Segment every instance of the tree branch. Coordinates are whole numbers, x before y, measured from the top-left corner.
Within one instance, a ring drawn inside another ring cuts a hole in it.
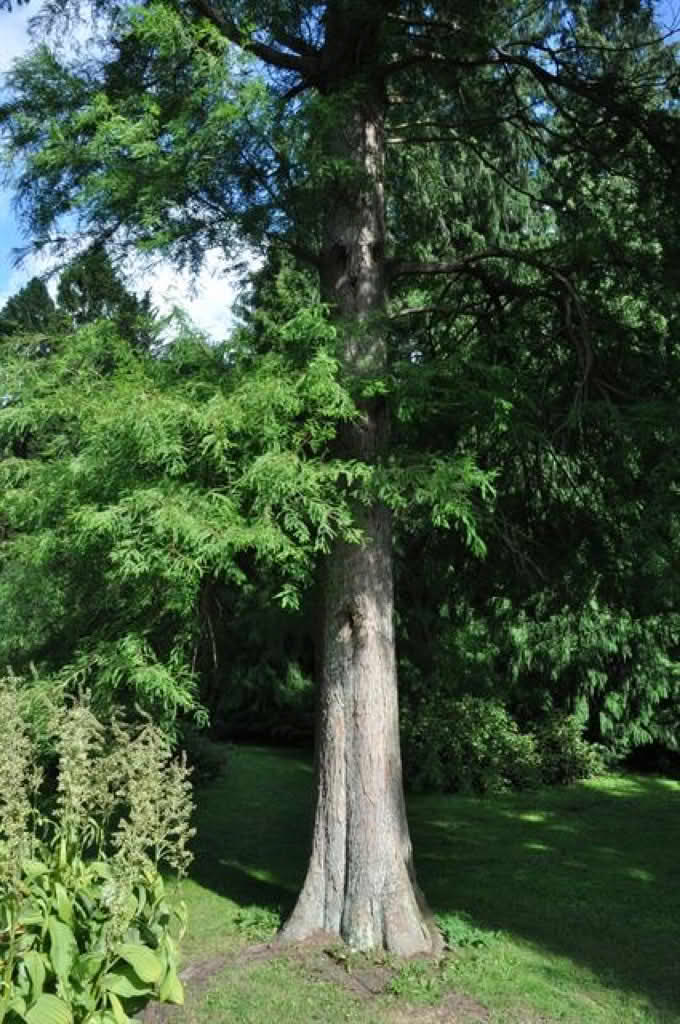
[[[416,18],[412,18],[405,15],[394,13],[387,13],[387,19],[406,26],[422,27],[451,32],[456,32],[460,30],[460,25],[458,22],[438,19]]]
[[[646,112],[635,104],[618,99],[619,91],[615,88],[616,82],[602,79],[580,80],[573,76],[567,77],[551,72],[524,54],[512,54],[500,47],[495,47],[497,64],[524,68],[541,84],[549,95],[554,88],[561,89],[581,97],[636,128],[655,151],[672,168],[676,168],[680,160],[680,121],[663,111],[653,110]]]
[[[385,79],[403,70],[423,64],[430,65],[435,64],[439,66],[461,69],[472,69],[499,63],[496,58],[487,56],[473,60],[453,60],[434,50],[419,50],[406,57],[392,60],[383,65],[381,69],[381,77]]]
[[[317,53],[308,44],[279,32],[278,37],[282,44],[292,49],[294,42],[305,54],[290,53],[248,37],[240,28],[237,23],[212,6],[207,0],[189,0],[190,6],[200,15],[204,17],[230,41],[250,52],[266,63],[284,70],[294,71],[301,75],[307,75],[317,68]],[[313,52],[314,60],[310,52],[310,48]]]
[[[273,33],[275,40],[282,46],[291,51],[304,57],[317,57],[319,53],[318,49],[304,39],[290,34],[282,30],[277,29]]]
[[[317,252],[292,240],[274,232],[268,232],[267,237],[270,244],[284,247],[298,260],[316,269],[319,269],[320,263],[320,256]]]
[[[475,263],[484,260],[502,257],[503,253],[498,250],[491,250],[471,255],[455,262],[444,261],[422,262],[413,262],[403,261],[392,264],[389,271],[391,281],[407,275],[448,275],[460,273]]]
[[[405,261],[393,263],[389,269],[391,280],[408,275],[424,275],[457,274],[478,262],[493,259],[509,259],[532,266],[559,280],[567,289],[571,287],[565,275],[565,271],[559,269],[540,256],[515,250],[502,248],[495,248],[466,256],[457,262],[443,261],[421,262],[411,262]],[[546,257],[550,255],[550,250],[545,250]]]

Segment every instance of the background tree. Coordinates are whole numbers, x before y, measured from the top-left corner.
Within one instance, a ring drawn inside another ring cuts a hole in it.
[[[148,346],[153,341],[149,331],[151,324],[151,299],[148,290],[141,299],[127,289],[115,270],[105,248],[93,244],[69,263],[60,276],[57,291],[57,301],[59,308],[67,317],[74,327],[101,319],[106,319],[113,322],[120,337],[127,339],[134,344]]]
[[[2,113],[8,148],[20,163],[17,191],[33,236],[46,245],[60,216],[70,211],[82,232],[116,247],[160,248],[181,264],[198,265],[206,248],[281,245],[318,274],[319,296],[330,312],[345,387],[358,413],[339,421],[334,451],[353,472],[347,495],[361,544],[340,533],[323,563],[317,806],[309,874],[286,933],[295,938],[325,927],[362,949],[382,945],[404,954],[431,948],[435,940],[415,884],[401,784],[394,640],[390,510],[429,510],[436,527],[458,522],[477,551],[482,551],[468,495],[474,486],[490,497],[490,473],[475,463],[474,432],[450,440],[437,431],[439,366],[454,367],[468,336],[483,322],[507,322],[507,305],[525,327],[527,373],[534,374],[536,357],[530,337],[537,307],[558,354],[567,340],[578,350],[577,412],[592,375],[585,304],[572,278],[570,190],[595,159],[600,182],[625,156],[634,210],[642,206],[641,182],[669,195],[678,176],[678,124],[673,97],[678,65],[655,31],[650,8],[639,4],[546,4],[538,10],[518,4],[414,3],[223,4],[191,0],[127,9],[112,2],[95,5],[106,26],[107,50],[97,62],[59,57],[41,47],[9,77],[13,94]],[[388,315],[416,316],[425,306],[443,313],[427,340],[438,358],[430,373],[414,374],[426,351],[405,340],[395,348]],[[402,381],[409,387],[418,446],[390,445],[390,409],[399,399]],[[446,313],[451,282],[463,282],[449,331]],[[482,165],[496,186],[475,191]],[[61,4],[47,7],[47,20],[77,7]]]
[[[56,325],[56,308],[44,282],[40,278],[34,277],[21,289],[7,300],[0,313],[0,340],[21,333],[37,333],[53,331]]]

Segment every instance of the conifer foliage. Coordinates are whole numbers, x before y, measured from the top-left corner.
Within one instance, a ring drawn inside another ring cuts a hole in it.
[[[185,326],[154,355],[139,350],[117,334],[115,322],[99,321],[57,338],[48,359],[26,360],[26,335],[18,337],[13,358],[3,359],[2,387],[8,398],[0,412],[3,537],[0,660],[19,671],[33,663],[68,686],[91,685],[96,701],[107,706],[123,699],[143,705],[170,727],[179,713],[199,710],[195,670],[201,626],[201,594],[214,582],[252,585],[247,566],[274,572],[283,600],[294,605],[311,569],[315,552],[324,551],[336,535],[356,536],[338,478],[352,479],[361,469],[324,456],[338,420],[353,416],[353,403],[337,381],[337,362],[321,349],[300,369],[292,368],[282,354],[263,357],[254,369],[244,373],[233,351],[212,347]]]

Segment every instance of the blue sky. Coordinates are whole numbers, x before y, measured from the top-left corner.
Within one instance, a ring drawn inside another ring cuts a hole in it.
[[[175,303],[183,306],[199,326],[218,338],[222,336],[229,324],[229,311],[233,296],[233,287],[221,271],[221,261],[217,253],[208,253],[204,270],[197,281],[192,282],[188,276],[180,275],[168,265],[157,266],[152,276],[137,282],[140,291],[151,287],[155,303],[162,311]],[[11,193],[0,188],[0,309],[8,296],[16,292],[34,273],[42,271],[46,268],[30,260],[19,270],[13,266],[11,250],[26,243],[12,210]],[[13,60],[25,53],[29,45],[27,27],[29,19],[39,7],[39,0],[34,0],[27,6],[15,7],[11,13],[0,11],[0,75],[8,70]],[[658,21],[665,26],[680,27],[680,0],[657,0]]]
[[[12,270],[10,253],[12,248],[23,243],[11,207],[11,195],[6,191],[0,189],[0,308],[3,303],[5,295],[16,290],[14,285],[23,278]],[[30,15],[26,6],[14,10],[11,15],[0,11],[0,73],[6,72],[14,58],[25,52],[27,41],[26,26]]]

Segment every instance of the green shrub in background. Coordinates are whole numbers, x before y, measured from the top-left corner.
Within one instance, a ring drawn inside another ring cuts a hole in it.
[[[597,746],[586,741],[583,737],[582,725],[576,717],[558,713],[554,713],[535,729],[536,741],[540,755],[542,780],[547,784],[561,784],[573,782],[602,772],[605,766],[602,756]]]
[[[52,725],[58,760],[56,794],[49,817],[40,807],[42,778],[35,747],[23,715],[16,680],[0,682],[0,934],[0,1024],[123,1024],[153,998],[181,1004],[184,991],[177,973],[178,943],[185,925],[185,910],[176,890],[168,892],[159,870],[162,863],[182,877],[191,858],[186,845],[194,831],[188,826],[193,805],[186,761],[173,757],[166,737],[147,719],[136,729],[116,720],[105,730],[83,698],[66,709],[54,709]]]
[[[405,778],[410,788],[419,791],[429,790],[486,793],[532,788],[542,784],[566,783],[595,774],[603,769],[603,762],[597,749],[582,738],[582,726],[575,717],[556,713],[547,717],[534,731],[523,732],[503,704],[492,698],[470,696],[451,698],[434,692],[415,707],[405,704],[402,713],[402,743]]]
[[[231,748],[223,744],[217,744],[194,726],[190,724],[181,726],[180,733],[180,742],[191,771],[193,786],[197,788],[215,781],[224,770],[230,756]]]
[[[402,729],[405,774],[408,785],[417,790],[432,789],[442,791],[497,792],[511,787],[526,788],[538,785],[541,781],[540,760],[533,736],[523,734],[502,704],[494,700],[468,696],[456,699],[441,697],[420,706],[415,712],[408,708],[402,716]]]

